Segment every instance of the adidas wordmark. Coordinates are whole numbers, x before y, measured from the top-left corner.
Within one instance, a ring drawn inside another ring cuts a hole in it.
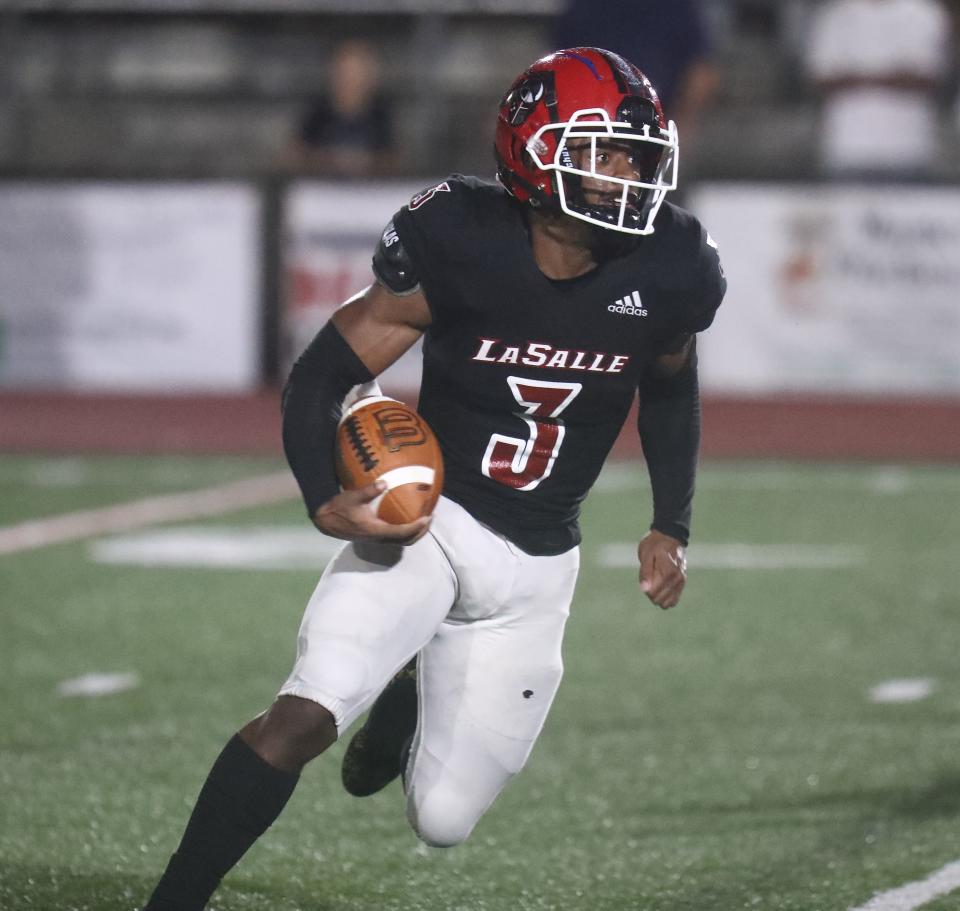
[[[608,305],[608,311],[621,314],[644,317],[648,315],[648,310],[643,307],[638,290],[634,290],[631,294],[617,300],[615,303]]]

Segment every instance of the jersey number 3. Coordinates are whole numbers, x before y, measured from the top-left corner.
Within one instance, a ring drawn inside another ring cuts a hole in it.
[[[501,484],[519,490],[533,490],[543,480],[549,476],[564,439],[565,427],[558,417],[571,403],[582,389],[582,384],[541,381],[509,376],[507,381],[514,398],[524,408],[524,413],[516,416],[527,424],[528,434],[526,439],[497,434],[492,435],[483,458],[482,473]]]

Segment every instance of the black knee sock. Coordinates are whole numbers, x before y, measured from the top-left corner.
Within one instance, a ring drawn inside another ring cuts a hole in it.
[[[202,789],[181,841],[144,911],[201,911],[223,877],[277,818],[292,793],[299,775],[278,770],[263,760],[238,736],[234,736],[217,759]]]

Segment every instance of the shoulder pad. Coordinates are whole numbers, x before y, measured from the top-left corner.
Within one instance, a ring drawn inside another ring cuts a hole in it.
[[[373,270],[378,281],[396,295],[411,294],[420,289],[420,281],[412,262],[401,241],[391,220],[384,230],[373,256]]]
[[[725,275],[720,257],[719,248],[718,244],[704,227],[703,232],[703,239],[701,251],[708,264],[708,268],[718,273],[721,278],[725,278]]]
[[[451,193],[450,181],[443,181],[441,183],[426,189],[415,195],[408,204],[408,209],[413,212],[427,203],[440,193]]]

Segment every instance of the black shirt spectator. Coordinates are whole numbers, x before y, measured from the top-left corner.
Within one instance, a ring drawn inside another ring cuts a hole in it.
[[[393,132],[388,103],[379,89],[379,61],[373,48],[365,42],[351,39],[338,47],[331,61],[329,91],[315,100],[305,113],[299,125],[292,153],[292,164],[298,168],[321,171],[329,175],[360,176],[382,174],[394,169]]]

